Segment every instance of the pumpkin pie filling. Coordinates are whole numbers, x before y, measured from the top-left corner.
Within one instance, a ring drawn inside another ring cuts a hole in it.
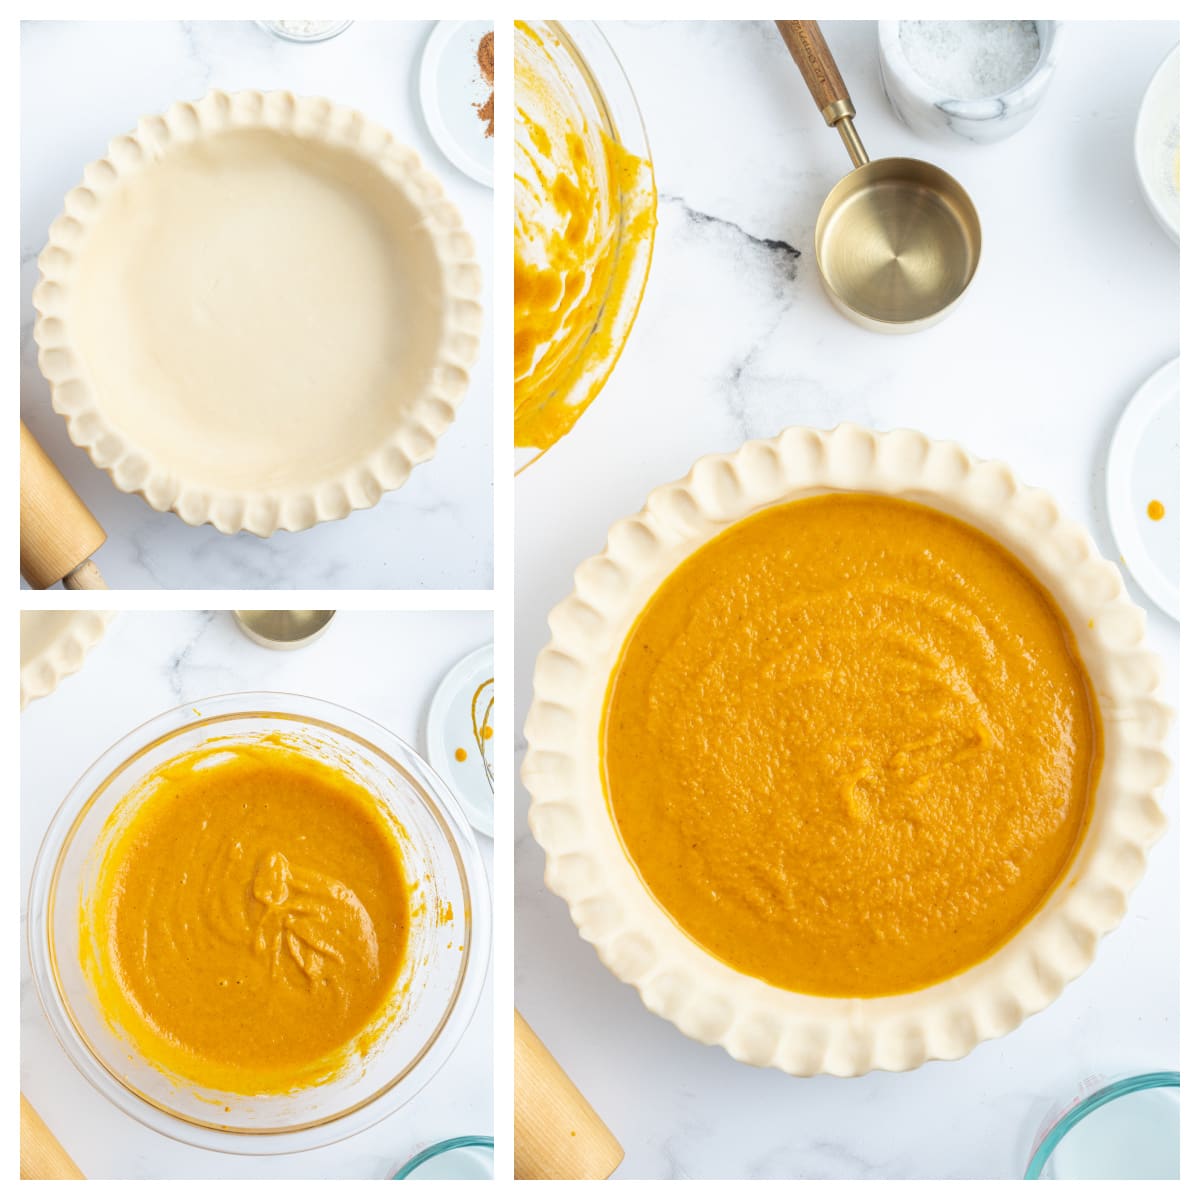
[[[600,735],[602,776],[610,811],[631,862],[661,906],[696,943],[737,970],[788,990],[823,996],[872,997],[918,990],[962,972],[994,953],[1026,923],[1062,879],[1085,832],[1102,758],[1102,732],[1093,690],[1064,617],[1049,594],[1005,548],[961,521],[920,505],[873,494],[832,494],[776,506],[743,520],[697,550],[665,580],[634,623],[611,677]]]
[[[102,856],[95,885],[84,898],[81,913],[81,962],[106,1018],[146,1060],[161,1070],[205,1087],[246,1095],[282,1093],[332,1077],[377,1040],[396,996],[411,928],[410,896],[401,844],[403,831],[366,789],[339,770],[277,740],[242,746],[202,747],[162,766],[115,811],[101,840]]]

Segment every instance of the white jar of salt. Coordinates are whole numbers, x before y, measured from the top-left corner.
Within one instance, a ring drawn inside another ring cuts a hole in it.
[[[994,142],[1012,134],[1029,122],[1044,96],[1057,61],[1062,21],[894,21],[879,23],[880,64],[884,88],[898,117],[918,133],[935,138],[962,138],[977,142]]]

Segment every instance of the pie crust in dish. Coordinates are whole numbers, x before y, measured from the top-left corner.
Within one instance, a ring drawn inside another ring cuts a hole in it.
[[[80,670],[87,654],[101,638],[114,613],[101,611],[27,610],[20,613],[20,701],[23,710],[30,700],[46,696],[54,691],[61,679]]]
[[[139,493],[158,511],[173,510],[189,524],[210,523],[223,532],[298,530],[370,505],[405,482],[414,466],[431,458],[466,389],[479,344],[481,273],[458,211],[414,153],[359,113],[322,99],[276,93],[214,91],[195,103],[178,103],[110,144],[106,157],[88,166],[51,228],[34,294],[39,362],[70,435],[123,491]]]
[[[849,424],[827,433],[793,428],[772,441],[750,442],[734,454],[701,459],[686,479],[653,492],[641,514],[613,526],[605,552],[577,569],[575,592],[550,614],[552,640],[538,658],[522,776],[531,793],[530,826],[547,855],[546,884],[567,901],[579,930],[619,978],[636,985],[646,1005],[701,1042],[721,1044],[737,1059],[798,1074],[857,1075],[873,1069],[908,1070],[928,1060],[959,1058],[981,1041],[1004,1034],[1052,1001],[1094,958],[1098,938],[1116,926],[1166,820],[1155,799],[1171,770],[1162,748],[1171,713],[1158,699],[1159,663],[1144,643],[1144,614],[1128,600],[1118,569],[1102,559],[1084,529],[1065,518],[1047,493],[1021,486],[1006,465],[975,460],[959,447],[904,430],[880,435]],[[1085,834],[1064,875],[1027,923],[993,953],[967,970],[917,990],[868,998],[811,995],[779,988],[725,964],[690,938],[654,898],[629,859],[610,815],[602,784],[600,732],[609,680],[630,629],[664,580],[697,549],[734,523],[767,507],[831,492],[874,493],[909,500],[960,519],[1007,549],[1057,603],[1091,683],[1103,731],[1103,761]]]

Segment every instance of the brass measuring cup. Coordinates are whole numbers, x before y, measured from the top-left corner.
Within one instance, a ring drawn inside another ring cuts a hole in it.
[[[956,305],[971,282],[979,262],[982,237],[978,215],[968,194],[952,176],[929,163],[904,157],[870,161],[853,123],[856,108],[816,21],[776,21],[779,30],[827,124],[838,129],[854,167],[831,191],[821,208],[815,230],[816,261],[825,288],[836,308],[862,326],[880,332],[912,332],[936,323]]]

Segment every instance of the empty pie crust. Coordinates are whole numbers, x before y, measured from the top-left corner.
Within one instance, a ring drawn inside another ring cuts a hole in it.
[[[22,710],[32,700],[51,694],[63,678],[78,671],[92,648],[98,643],[114,614],[110,612],[92,611],[33,610],[20,612],[20,700]]]
[[[546,854],[546,885],[566,900],[581,934],[619,978],[636,986],[646,1006],[701,1042],[721,1045],[738,1060],[799,1075],[858,1075],[874,1069],[908,1070],[930,1060],[959,1058],[982,1041],[1005,1034],[1055,999],[1093,960],[1099,938],[1118,924],[1166,819],[1156,800],[1171,771],[1163,747],[1171,713],[1158,697],[1161,665],[1144,642],[1144,614],[1130,602],[1118,569],[1102,558],[1084,528],[1065,518],[1048,493],[1020,485],[1007,465],[977,460],[960,447],[907,430],[880,434],[849,424],[828,432],[794,428],[769,441],[749,442],[734,454],[702,458],[685,479],[654,490],[641,514],[613,525],[605,551],[577,568],[574,592],[550,613],[551,640],[537,658],[522,777],[531,795],[530,827]],[[1104,760],[1085,835],[1066,873],[1032,918],[992,955],[957,975],[916,991],[867,999],[811,996],[783,989],[732,969],[687,936],[653,897],[630,862],[610,816],[602,784],[600,731],[610,677],[632,625],[664,579],[700,546],[742,518],[772,505],[830,492],[870,492],[912,500],[965,521],[1006,547],[1054,597],[1069,626],[1092,684],[1104,728]]]
[[[285,92],[212,92],[195,103],[178,103],[110,144],[107,156],[89,165],[52,225],[33,298],[40,366],[71,437],[124,491],[139,493],[158,511],[173,510],[189,524],[210,523],[223,532],[299,530],[373,504],[432,456],[467,387],[479,345],[481,272],[458,211],[413,151],[350,108]]]

